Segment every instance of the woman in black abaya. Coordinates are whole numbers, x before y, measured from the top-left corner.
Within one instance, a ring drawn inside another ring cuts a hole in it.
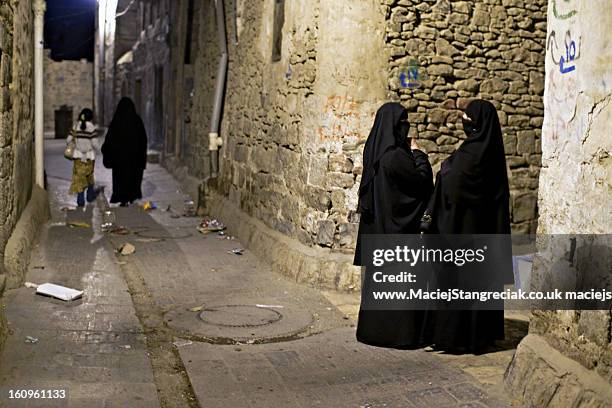
[[[491,103],[483,100],[475,100],[469,104],[463,116],[463,124],[467,138],[455,152],[442,163],[440,171],[437,176],[434,193],[423,218],[424,223],[423,228],[430,232],[441,234],[510,234],[509,189],[504,148],[500,123],[496,109]],[[467,351],[474,352],[482,350],[504,336],[503,310],[446,311],[436,311],[427,324],[432,333],[432,342],[435,348],[451,351]],[[502,262],[495,266],[503,271],[490,279],[497,279],[501,276],[507,284],[512,281],[511,258],[507,262]],[[447,268],[447,275],[454,272]]]
[[[373,127],[365,145],[363,160],[363,172],[359,192],[359,203],[360,221],[354,265],[361,265],[361,248],[362,236],[368,234],[414,234],[419,232],[420,220],[433,187],[433,174],[427,155],[419,149],[414,141],[409,145],[407,114],[405,108],[398,103],[387,103],[378,110]],[[377,346],[399,348],[419,347],[422,343],[422,331],[424,320],[424,311],[382,310],[367,310],[362,303],[357,328],[357,340],[364,343]],[[366,282],[370,277],[371,271],[365,270]]]
[[[134,201],[142,198],[141,185],[147,158],[147,135],[142,120],[136,112],[134,104],[130,98],[123,97],[119,103],[108,130],[102,149],[104,166],[112,169],[113,191],[110,203],[120,203],[125,206]]]

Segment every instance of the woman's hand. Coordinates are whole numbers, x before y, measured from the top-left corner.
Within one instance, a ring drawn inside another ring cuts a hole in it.
[[[411,139],[410,147],[412,150],[419,149],[419,147],[415,138],[414,137],[412,138]]]

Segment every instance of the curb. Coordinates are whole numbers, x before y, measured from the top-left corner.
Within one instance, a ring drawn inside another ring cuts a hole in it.
[[[6,289],[12,289],[18,287],[23,283],[27,269],[32,249],[36,240],[41,227],[50,217],[49,201],[47,191],[37,186],[34,186],[30,200],[20,217],[9,239],[5,248],[4,259],[4,265],[6,272]]]
[[[361,269],[352,264],[354,258],[350,255],[334,253],[328,249],[308,247],[289,237],[271,229],[260,221],[255,219],[239,209],[225,198],[216,194],[211,194],[206,206],[211,215],[220,218],[240,241],[244,245],[283,274],[301,283],[306,283],[319,289],[329,289],[346,292],[351,292],[360,290]]]

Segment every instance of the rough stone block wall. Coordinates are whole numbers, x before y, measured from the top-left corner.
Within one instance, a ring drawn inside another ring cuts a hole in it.
[[[222,131],[225,142],[222,152],[219,189],[233,203],[268,226],[304,243],[349,252],[353,250],[356,231],[354,210],[359,179],[362,144],[369,131],[376,108],[384,101],[386,92],[386,56],[384,50],[384,19],[378,2],[323,2],[313,0],[302,2],[285,2],[280,61],[273,61],[274,2],[239,1],[235,6],[230,2],[226,4],[230,59]],[[213,2],[207,1],[201,12],[199,52],[195,66],[194,129],[188,144],[192,150],[184,162],[206,177],[209,163],[200,159],[207,156],[207,134],[213,102],[213,93],[219,55]]]
[[[62,105],[66,105],[72,108],[73,114],[73,121],[77,120],[78,115],[83,108],[88,108],[93,109],[93,64],[84,59],[79,61],[54,61],[49,56],[50,52],[48,49],[45,53],[44,66],[44,103],[45,131],[54,131],[55,121],[55,110],[59,109]]]
[[[539,193],[540,216],[538,234],[609,234],[612,230],[612,142],[609,126],[612,116],[612,52],[609,29],[612,24],[612,10],[607,0],[584,2],[574,0],[558,1],[550,0],[548,11],[546,69],[545,113],[542,136],[543,154]],[[507,376],[507,384],[512,392],[523,397],[530,407],[595,407],[612,405],[612,312],[607,311],[551,311],[534,313],[530,326],[530,336],[542,339],[545,346],[540,348],[528,344],[519,346]],[[587,237],[578,235],[575,242],[575,262],[565,267],[575,275],[574,288],[596,277],[597,285],[611,289],[612,252],[609,235],[600,235],[597,242],[607,238],[607,245],[593,246]],[[562,284],[551,271],[551,262],[561,256],[551,257],[544,251],[536,260],[533,281],[558,287]],[[556,351],[579,364],[576,370],[561,369],[552,364],[549,355]],[[553,248],[563,254],[570,253],[570,244],[568,236]],[[535,376],[544,387],[532,387],[528,382]],[[607,396],[600,391],[601,387],[607,390]]]
[[[280,61],[273,61],[274,2],[239,1],[226,3],[230,61],[222,131],[225,142],[222,153],[219,189],[234,204],[271,227],[308,245],[349,253],[354,249],[358,218],[355,213],[363,147],[377,109],[383,101],[400,100],[409,110],[413,132],[436,166],[458,146],[464,136],[460,121],[460,111],[472,98],[479,97],[493,101],[500,111],[511,178],[513,227],[516,232],[534,232],[536,226],[538,177],[541,159],[540,136],[544,110],[542,99],[546,28],[546,0],[434,1],[386,0],[285,3]],[[192,130],[189,134],[184,162],[196,176],[208,177],[207,138],[219,52],[213,1],[205,1],[200,14],[199,53],[195,66],[195,89]]]
[[[4,262],[4,252],[6,244],[20,216],[27,204],[31,194],[33,181],[33,143],[33,88],[32,84],[33,70],[33,17],[31,1],[18,1],[0,0],[0,47],[1,51],[0,66],[0,297],[3,291],[5,283]],[[2,344],[5,327],[3,323],[3,312],[0,306],[0,345]]]
[[[454,151],[465,137],[461,124],[461,112],[474,97],[492,101],[498,110],[503,130],[510,180],[513,231],[521,233],[534,233],[537,222],[537,190],[541,156],[541,128],[543,121],[544,60],[546,33],[546,0],[493,0],[461,1],[383,0],[387,21],[387,43],[390,48],[390,98],[401,100],[410,111],[409,117],[413,135],[417,135],[423,148],[430,153],[430,159],[437,169],[441,161]]]

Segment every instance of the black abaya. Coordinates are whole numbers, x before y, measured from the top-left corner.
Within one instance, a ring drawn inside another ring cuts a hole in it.
[[[359,210],[361,214],[355,257],[355,265],[361,265],[361,241],[364,234],[405,234],[418,233],[419,222],[432,189],[432,170],[425,153],[418,150],[411,151],[406,138],[407,124],[400,123],[406,118],[406,111],[400,104],[390,103],[382,106],[377,113],[375,123],[366,144],[364,151],[364,169],[359,193],[360,197]],[[425,311],[401,311],[395,310],[385,311],[364,309],[363,304],[358,317],[357,338],[360,342],[376,346],[400,348],[419,347],[422,343]],[[370,281],[369,273],[366,269],[364,282]]]
[[[142,198],[141,185],[147,158],[147,137],[143,122],[136,112],[133,102],[128,98],[123,97],[120,101],[114,116],[109,127],[102,150],[105,167],[113,169],[113,192],[110,203],[129,203]]]
[[[436,178],[435,190],[426,212],[431,218],[430,232],[442,234],[510,234],[509,191],[503,142],[500,123],[494,106],[488,102],[477,100],[470,103],[465,113],[472,121],[465,121],[464,126],[469,137],[443,164]],[[433,313],[427,324],[429,330],[432,334],[431,340],[436,348],[451,351],[479,351],[504,337],[504,325],[503,310],[487,310],[485,311],[438,311]],[[511,258],[506,263],[497,266],[503,269],[504,281],[510,282],[512,278]]]

